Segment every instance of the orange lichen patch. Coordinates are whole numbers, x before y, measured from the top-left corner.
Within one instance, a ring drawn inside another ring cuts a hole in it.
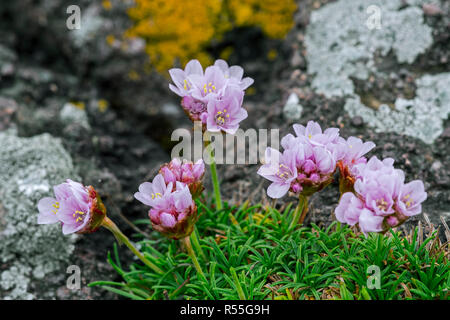
[[[107,0],[103,0],[102,3],[103,8],[106,10],[111,10],[112,6],[112,5],[111,1]]]
[[[81,110],[85,110],[85,103],[83,102],[77,101],[74,101],[70,102],[72,105]]]
[[[135,6],[129,8],[127,12],[134,25],[125,32],[124,36],[128,38],[143,38],[146,42],[145,50],[150,59],[151,64],[159,71],[163,72],[177,64],[184,65],[191,59],[197,59],[204,65],[210,64],[212,59],[206,51],[207,46],[214,40],[219,42],[224,34],[235,27],[250,26],[256,26],[261,28],[265,34],[272,38],[283,38],[293,25],[293,14],[297,7],[293,0],[268,0],[264,1],[254,0],[212,0],[208,1],[198,0],[185,1],[181,6],[178,0],[135,0]],[[228,47],[222,55],[227,56],[232,52]]]
[[[268,37],[275,38],[283,38],[293,26],[293,21],[292,16],[297,7],[294,1],[286,0],[267,0],[263,1],[257,0],[229,0],[229,6],[230,10],[235,16],[237,26],[259,26]]]
[[[103,113],[104,112],[106,111],[109,105],[108,101],[104,99],[99,99],[97,103],[99,111]]]
[[[140,79],[140,75],[134,70],[131,70],[128,74],[128,78],[133,81],[136,81]]]

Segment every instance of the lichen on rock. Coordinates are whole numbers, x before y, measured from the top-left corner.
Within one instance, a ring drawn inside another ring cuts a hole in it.
[[[344,107],[351,117],[360,116],[367,123],[371,126],[376,128],[376,132],[394,132],[411,136],[420,139],[426,143],[432,143],[443,131],[443,121],[447,118],[450,111],[450,93],[448,89],[450,86],[450,73],[444,73],[434,76],[427,75],[417,80],[418,87],[415,98],[410,100],[407,99],[397,98],[395,102],[395,108],[393,109],[386,105],[381,105],[378,110],[371,109],[363,104],[358,96],[348,98]]]
[[[374,0],[369,3],[364,0],[342,0],[327,5],[311,13],[311,20],[305,39],[307,49],[308,71],[316,75],[312,85],[319,92],[328,97],[353,94],[354,90],[353,84],[350,78],[367,79],[371,72],[377,72],[374,60],[374,53],[379,52],[383,57],[393,50],[399,63],[412,63],[418,55],[425,52],[432,44],[432,29],[423,22],[422,10],[417,7],[409,7],[399,11],[402,4],[401,0]],[[370,5],[379,8],[380,28],[373,28],[367,25],[372,13],[367,10]]]
[[[40,198],[51,195],[53,185],[60,183],[68,178],[77,179],[71,158],[62,146],[60,140],[46,134],[28,138],[17,137],[15,132],[10,131],[0,132],[0,199],[1,205],[0,216],[0,260],[2,268],[0,272],[0,298],[7,299],[29,299],[38,298],[29,290],[31,283],[38,282],[47,277],[50,273],[62,270],[66,265],[74,249],[75,236],[69,237],[63,236],[59,225],[37,225],[37,203]],[[47,286],[52,286],[47,281],[40,284]]]
[[[376,110],[365,105],[355,89],[354,79],[368,81],[370,76],[387,79],[389,75],[377,67],[380,59],[392,53],[399,64],[412,64],[419,55],[424,53],[433,45],[432,29],[424,23],[423,10],[419,7],[426,2],[419,0],[408,2],[397,0],[374,0],[369,3],[363,0],[355,0],[347,1],[341,0],[327,5],[312,13],[305,40],[307,49],[308,72],[315,75],[312,85],[315,90],[328,98],[337,97],[346,97],[345,110],[353,117],[358,116],[379,132],[394,132],[415,137],[427,143],[432,143],[443,131],[443,122],[448,116],[450,105],[449,74],[425,75],[416,80],[416,96],[412,99],[396,98],[394,109],[383,103]],[[369,25],[370,17],[379,9],[379,29]],[[374,9],[368,10],[371,5]]]

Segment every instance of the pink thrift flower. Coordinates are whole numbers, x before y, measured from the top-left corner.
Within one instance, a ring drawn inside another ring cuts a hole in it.
[[[338,221],[344,223],[348,224],[352,226],[359,222],[359,219],[361,212],[364,208],[364,203],[351,192],[346,192],[348,193],[343,194],[339,202],[338,206],[335,210],[335,214]]]
[[[157,206],[164,201],[163,198],[165,194],[170,194],[174,185],[172,182],[171,182],[166,185],[164,177],[162,174],[158,174],[151,183],[147,182],[142,183],[139,187],[139,192],[135,193],[134,196],[135,198],[144,204],[150,206]]]
[[[336,161],[332,146],[339,137],[339,131],[335,128],[326,129],[324,133],[316,122],[310,121],[306,127],[299,125],[294,125],[297,136],[289,134],[282,138],[281,144],[285,151],[283,155],[287,154],[294,162],[289,169],[292,173],[289,180],[282,184],[286,191],[277,193],[277,197],[281,197],[289,190],[294,193],[309,196],[316,192],[321,190],[331,183],[336,169]],[[270,180],[265,168],[257,173]],[[272,197],[270,194],[275,195],[268,190],[268,195]],[[289,189],[286,183],[290,184]],[[273,166],[272,170],[276,169]],[[275,183],[274,187],[278,186]]]
[[[171,183],[175,186],[178,181],[185,185],[188,185],[190,191],[194,199],[198,197],[204,189],[202,181],[205,173],[205,165],[203,160],[199,159],[195,164],[189,161],[185,160],[182,163],[178,158],[174,158],[170,163],[165,164],[161,167],[159,172],[163,176],[165,184],[167,185]]]
[[[427,194],[424,190],[424,186],[422,181],[419,180],[415,180],[401,186],[399,194],[396,203],[396,209],[402,214],[408,217],[420,214],[422,210],[421,203],[426,200]]]
[[[342,141],[338,146],[339,152],[342,156],[341,157],[343,164],[351,169],[355,165],[362,163],[366,163],[367,159],[363,156],[370,151],[376,146],[372,141],[364,142],[360,139],[355,137],[350,137],[345,141],[343,138]]]
[[[208,117],[207,108],[207,102],[202,101],[196,99],[189,95],[185,95],[181,101],[181,105],[183,109],[190,119],[190,120],[194,122],[196,121],[200,121],[204,124],[206,123],[207,115]]]
[[[228,133],[232,133],[236,131],[239,126],[239,122],[247,117],[246,109],[242,109],[244,90],[253,83],[253,79],[249,78],[243,78],[243,67],[235,66],[228,67],[228,64],[223,60],[217,60],[215,65],[207,67],[204,73],[200,63],[196,60],[192,60],[186,66],[185,70],[177,69],[171,69],[169,72],[175,85],[169,84],[170,89],[183,98],[181,104],[188,117],[193,121],[201,121],[204,129],[216,132],[223,130]]]
[[[371,211],[368,209],[364,208],[361,212],[359,219],[359,226],[361,230],[366,236],[368,232],[379,232],[383,231],[383,224],[384,218],[376,215]]]
[[[343,193],[338,206],[335,211],[336,217],[338,221],[352,225],[357,220],[362,231],[365,235],[369,232],[385,232],[391,227],[395,227],[405,222],[409,216],[415,215],[421,213],[421,204],[427,197],[422,181],[416,180],[404,185],[404,174],[402,170],[396,169],[393,167],[394,160],[390,158],[385,159],[381,162],[375,155],[366,163],[357,164],[354,168],[356,180],[354,187],[354,193],[350,192]]]
[[[272,182],[272,184],[268,187],[267,192],[268,196],[272,198],[280,198],[288,192],[297,176],[297,169],[295,165],[296,155],[292,150],[285,150],[282,155],[279,151],[269,147],[266,149],[265,158],[266,163],[258,170],[258,174]],[[296,190],[300,191],[301,187],[296,185]]]
[[[203,76],[203,68],[198,60],[190,60],[186,65],[184,70],[177,68],[170,69],[169,73],[175,85],[169,83],[169,87],[173,92],[182,97],[189,95],[193,88],[191,83],[188,78],[189,76],[194,75]]]
[[[229,84],[236,85],[242,90],[246,89],[253,84],[254,80],[253,79],[249,77],[243,78],[244,71],[242,67],[238,66],[233,66],[229,67],[227,62],[221,59],[217,60],[216,59],[214,66],[215,66],[219,67],[222,71],[224,75],[225,78],[229,80]]]
[[[207,130],[213,132],[225,131],[226,133],[235,134],[238,128],[240,122],[248,117],[247,111],[242,106],[243,92],[235,88],[231,87],[227,88],[225,96],[221,100],[214,99],[209,101],[207,108],[208,114],[206,121]]]
[[[38,218],[38,224],[49,224],[62,222],[62,230],[63,234],[78,233],[88,233],[96,231],[100,227],[101,223],[106,215],[106,210],[100,198],[94,188],[90,186],[86,187],[81,184],[68,179],[67,182],[61,184],[54,187],[55,198],[46,197],[40,200],[38,204],[39,213]]]
[[[192,90],[190,91],[190,95],[197,100],[207,103],[212,100],[222,97],[225,90],[227,86],[227,80],[224,74],[220,68],[216,66],[210,66],[206,68],[204,75],[192,74],[188,76],[188,80],[192,85]]]
[[[316,122],[312,121],[308,121],[307,125],[306,127],[302,125],[298,124],[293,125],[294,130],[298,138],[299,138],[304,142],[311,144],[313,146],[322,146],[326,147],[337,143],[339,136],[339,128],[327,128],[323,133],[320,125]]]
[[[350,191],[352,193],[357,174],[356,165],[365,164],[367,161],[365,154],[374,148],[375,144],[372,142],[364,142],[360,139],[355,137],[349,137],[347,140],[340,138],[338,143],[335,146],[335,153],[338,160],[338,164],[340,175],[339,185],[341,194]]]
[[[164,193],[161,199],[162,201],[157,203],[157,205],[152,207],[149,212],[149,216],[152,223],[153,228],[169,238],[176,239],[180,239],[188,236],[193,232],[194,225],[198,218],[197,215],[197,209],[187,185],[177,182],[176,189],[175,191]]]

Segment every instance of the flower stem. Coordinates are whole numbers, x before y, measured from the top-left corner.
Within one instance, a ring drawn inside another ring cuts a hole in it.
[[[303,224],[303,222],[306,216],[306,214],[308,210],[308,198],[302,194],[301,195],[300,193],[298,206],[296,207],[293,218],[288,228],[288,232],[292,231],[298,223],[299,224]]]
[[[196,249],[200,254],[202,258],[206,263],[207,259],[206,261],[206,255],[205,255],[203,250],[201,247],[197,233],[197,228],[195,227],[194,226],[194,230],[191,235],[191,239],[192,243]]]
[[[144,256],[130,241],[120,230],[114,222],[107,217],[105,217],[102,223],[102,226],[109,230],[115,237],[119,243],[119,244],[124,243],[142,262],[157,273],[161,274],[165,273],[162,270],[146,258]]]
[[[189,236],[188,236],[181,239],[185,246],[188,252],[188,254],[192,260],[197,271],[202,277],[202,278],[206,280],[206,278],[203,272],[199,263],[196,255],[195,252],[192,247],[191,241]]]
[[[220,189],[219,183],[217,175],[216,164],[214,158],[214,157],[211,153],[211,161],[210,165],[212,181],[213,185],[216,206],[218,210],[221,210],[223,207],[221,198]]]
[[[215,199],[216,206],[217,210],[221,210],[223,208],[220,191],[219,181],[218,181],[216,164],[215,157],[213,151],[213,149],[210,149],[208,154],[209,154],[210,165],[211,177],[214,191]],[[205,147],[208,148],[210,142],[206,141],[205,142]]]

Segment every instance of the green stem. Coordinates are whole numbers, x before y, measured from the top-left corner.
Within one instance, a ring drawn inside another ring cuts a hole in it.
[[[112,232],[115,237],[119,243],[120,244],[122,243],[126,245],[143,263],[156,272],[160,274],[161,274],[165,273],[158,267],[146,258],[144,256],[130,241],[120,230],[114,222],[107,217],[105,217],[102,223],[102,226],[109,230],[111,232]]]
[[[215,197],[215,201],[217,210],[221,210],[223,207],[221,198],[220,189],[217,173],[216,163],[215,161],[215,157],[213,153],[213,149],[211,148],[208,153],[209,155],[210,166],[211,176],[213,187]],[[208,148],[210,143],[208,142],[210,141],[205,141],[205,148]]]
[[[185,246],[188,252],[188,254],[191,258],[197,271],[202,277],[202,278],[206,280],[206,278],[203,272],[196,256],[195,252],[192,247],[191,241],[189,236],[188,236],[181,239]]]
[[[197,233],[197,228],[195,227],[194,226],[194,230],[191,235],[191,240],[193,244],[196,249],[200,254],[202,258],[205,262],[207,261],[206,256],[204,253],[203,249],[201,247]]]
[[[240,283],[235,270],[233,267],[230,267],[230,273],[231,273],[237,289],[238,295],[240,300],[246,300],[246,298]]]
[[[217,210],[221,210],[223,208],[220,191],[219,181],[218,181],[216,165],[214,158],[214,157],[211,153],[211,164],[210,162],[211,175],[213,186],[215,198],[215,202],[216,204]]]
[[[302,194],[301,195],[300,193],[298,206],[296,207],[293,218],[288,228],[288,232],[292,231],[295,227],[298,224],[302,224],[305,218],[308,208],[308,198]]]

